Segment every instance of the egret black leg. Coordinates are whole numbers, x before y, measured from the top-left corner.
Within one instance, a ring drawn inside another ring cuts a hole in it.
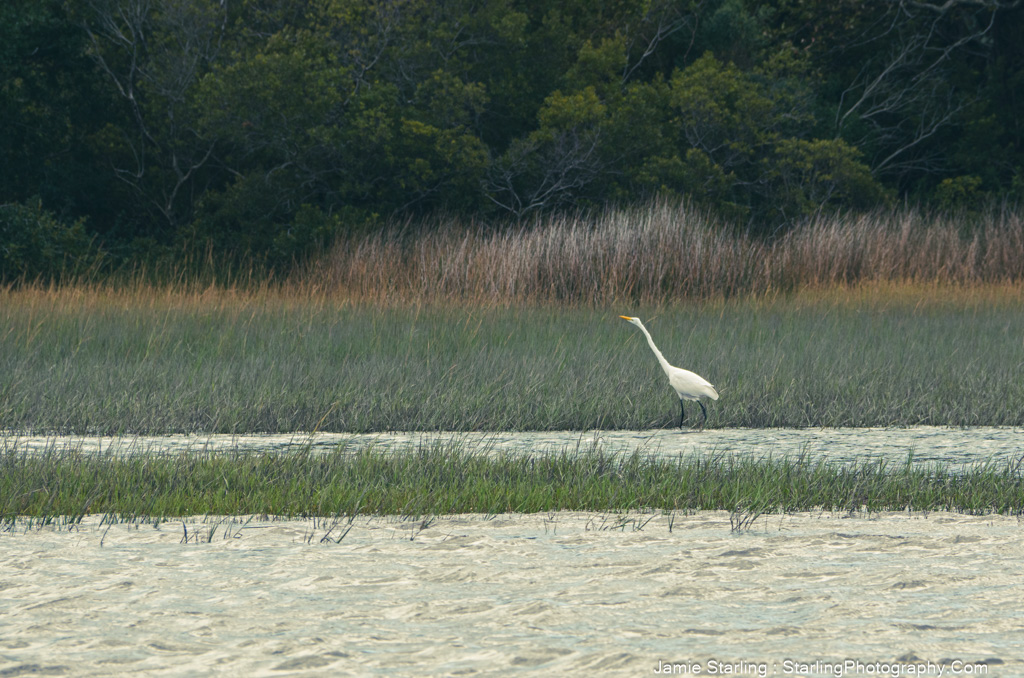
[[[683,429],[683,424],[685,417],[684,401],[680,398],[681,411],[681,415],[679,427]]]
[[[703,420],[700,428],[702,431],[707,420],[707,414],[706,409],[702,401],[698,400],[698,404],[699,404],[703,414]]]

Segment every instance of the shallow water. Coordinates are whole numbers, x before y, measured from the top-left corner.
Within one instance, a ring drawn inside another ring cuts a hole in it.
[[[596,449],[617,454],[639,451],[665,457],[708,454],[737,455],[752,458],[804,455],[844,463],[881,459],[904,463],[912,453],[914,462],[954,465],[991,461],[1003,462],[1024,457],[1024,429],[1004,427],[910,427],[906,428],[760,429],[659,430],[639,431],[473,432],[468,433],[440,432],[352,434],[334,433],[117,437],[0,435],[0,448],[33,451],[73,449],[100,454],[172,454],[184,451],[235,452],[287,452],[308,446],[314,451],[357,450],[371,445],[381,450],[400,451],[436,444],[456,444],[469,453],[538,453]]]
[[[893,513],[864,515],[798,514],[760,517],[749,532],[732,533],[728,514],[710,511],[693,515],[570,513],[526,515],[455,515],[429,521],[383,517],[359,517],[340,543],[320,543],[330,523],[212,518],[147,524],[103,526],[95,516],[72,528],[19,526],[0,534],[0,675],[110,676],[115,675],[315,675],[319,676],[552,675],[638,676],[698,665],[703,675],[832,675],[885,675],[942,666],[944,675],[1024,675],[1020,638],[1024,637],[1024,610],[1019,587],[1024,527],[1016,517]]]

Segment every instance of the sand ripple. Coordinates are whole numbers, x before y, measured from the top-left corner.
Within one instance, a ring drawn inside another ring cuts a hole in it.
[[[693,515],[565,513],[535,515],[453,516],[424,520],[359,517],[340,543],[320,543],[331,525],[322,521],[212,518],[150,524],[105,526],[95,517],[74,528],[18,526],[0,535],[0,675],[441,675],[650,675],[660,668],[729,667],[741,674],[832,675],[822,662],[860,661],[867,669],[881,664],[943,663],[988,661],[987,675],[1024,675],[1019,642],[1024,633],[1020,583],[1024,526],[1016,517],[892,513],[853,517],[824,514],[761,517],[744,533],[731,533],[728,513],[706,512]]]

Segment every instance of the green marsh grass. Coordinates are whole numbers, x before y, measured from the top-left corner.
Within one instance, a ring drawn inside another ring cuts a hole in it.
[[[340,431],[649,429],[676,426],[679,405],[640,333],[617,317],[620,313],[641,316],[669,361],[697,372],[716,385],[722,398],[709,406],[709,427],[903,426],[908,425],[1024,425],[1024,291],[1015,287],[864,287],[770,297],[683,303],[664,307],[565,307],[367,306],[291,291],[202,290],[193,292],[90,290],[25,290],[0,292],[0,429],[40,433],[133,434]]]
[[[640,453],[613,455],[586,449],[538,455],[489,455],[464,452],[457,444],[435,444],[399,453],[368,448],[314,455],[300,448],[285,454],[248,454],[102,457],[55,446],[47,454],[27,454],[10,447],[0,455],[0,518],[10,525],[20,518],[70,525],[88,514],[102,514],[109,523],[195,515],[260,515],[294,517],[373,515],[429,516],[462,513],[529,513],[565,510],[592,511],[677,511],[726,510],[742,516],[773,512],[825,510],[831,511],[948,510],[979,514],[989,513],[1020,514],[1024,508],[1024,476],[1019,462],[1001,465],[981,464],[957,468],[873,462],[839,464],[805,458],[749,459],[709,456],[666,459]]]

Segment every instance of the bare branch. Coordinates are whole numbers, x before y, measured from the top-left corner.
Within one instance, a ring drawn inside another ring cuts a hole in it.
[[[995,0],[947,0],[940,4],[914,0],[900,0],[890,5],[888,15],[866,29],[862,40],[849,40],[859,48],[887,42],[891,45],[885,57],[866,61],[857,76],[842,94],[835,122],[837,135],[847,129],[854,119],[866,124],[869,131],[862,138],[851,140],[858,146],[884,148],[883,152],[871,164],[875,172],[900,174],[912,167],[920,169],[923,157],[913,157],[926,149],[926,142],[954,122],[970,101],[972,94],[955,91],[947,72],[949,67],[973,45],[980,44],[995,25],[999,11],[1017,6],[1022,1],[1002,2]],[[972,30],[949,36],[949,18],[952,11],[963,6],[988,13],[988,19]],[[884,19],[884,30],[875,30]]]
[[[653,27],[653,32],[649,33],[642,54],[632,65],[627,61],[619,84],[624,85],[629,82],[633,75],[656,50],[660,43],[685,27],[692,24],[694,33],[696,29],[697,12],[689,13],[684,13],[681,7],[675,3],[670,3],[658,8],[666,11],[657,12],[653,6],[645,15],[642,22],[643,27]],[[645,40],[643,31],[639,31],[636,40]]]
[[[214,142],[203,139],[188,122],[188,92],[216,59],[227,27],[227,0],[206,4],[183,0],[170,0],[158,4],[148,0],[85,0],[89,13],[81,25],[90,40],[92,58],[128,105],[134,122],[134,129],[121,129],[124,146],[132,160],[130,167],[121,166],[115,158],[110,159],[115,177],[131,185],[137,194],[160,213],[172,228],[190,215],[193,199],[180,197],[213,155]]]

